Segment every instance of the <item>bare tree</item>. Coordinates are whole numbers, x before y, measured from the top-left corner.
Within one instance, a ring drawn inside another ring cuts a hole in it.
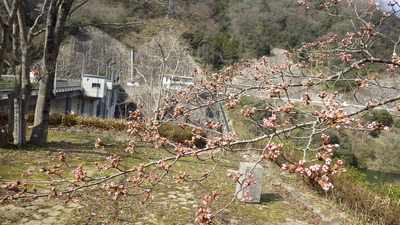
[[[43,51],[43,61],[42,72],[45,76],[40,80],[38,98],[36,105],[34,124],[31,137],[30,142],[37,145],[43,145],[46,143],[48,130],[50,109],[50,102],[53,97],[53,92],[56,64],[60,46],[64,36],[65,24],[70,14],[75,9],[71,7],[77,2],[80,3],[75,7],[79,7],[87,1],[65,0],[50,0],[47,13],[46,28],[45,43]]]
[[[5,56],[11,35],[12,30],[12,26],[16,17],[17,9],[18,11],[19,0],[13,1],[11,6],[8,0],[3,0],[3,4],[5,8],[6,12],[2,12],[4,13],[0,18],[0,50],[0,77],[5,71],[5,66],[4,68],[5,60]]]
[[[162,98],[168,97],[168,90],[170,87],[165,85],[165,78],[171,79],[189,76],[189,71],[195,67],[195,66],[186,50],[186,46],[182,43],[179,36],[179,32],[173,29],[169,29],[164,31],[155,37],[138,51],[136,54],[136,61],[134,67],[136,73],[136,77],[139,81],[140,85],[137,92],[134,97],[137,103],[145,103],[146,107],[144,111],[148,116],[160,108],[162,104]]]
[[[28,2],[15,0],[13,4],[17,7],[16,18],[13,25],[13,56],[16,63],[12,63],[15,66],[14,71],[16,71],[16,80],[13,92],[10,99],[10,124],[10,131],[13,135],[14,140],[14,144],[20,145],[26,143],[26,132],[29,101],[32,89],[30,79],[30,74],[32,63],[32,57],[33,53],[32,42],[36,36],[43,32],[39,25],[40,20],[44,14],[45,3],[37,15],[32,25],[28,26],[26,22],[27,21],[26,14],[26,9]]]
[[[12,52],[13,58],[10,63],[16,74],[16,80],[13,92],[10,98],[10,129],[9,133],[13,135],[14,143],[20,145],[26,143],[26,132],[29,101],[31,94],[32,86],[30,80],[30,74],[33,62],[33,56],[38,53],[32,45],[34,38],[46,31],[45,42],[43,51],[44,61],[43,71],[40,71],[40,81],[41,89],[38,97],[40,105],[38,107],[44,110],[39,112],[49,112],[48,105],[41,104],[43,96],[49,102],[54,79],[55,63],[65,27],[65,22],[71,12],[71,6],[76,3],[76,8],[86,2],[85,0],[79,1],[63,1],[43,0],[42,4],[33,4],[29,1],[11,0],[4,0],[3,3],[6,9],[6,16],[2,16],[0,24],[1,25],[0,60],[0,72],[4,71],[4,56],[7,50],[8,40],[12,37],[13,43]],[[27,11],[35,7],[33,18],[27,18]],[[46,27],[43,27],[43,18],[45,18]],[[42,84],[50,81],[50,85],[44,85]],[[40,113],[35,118],[42,118]],[[46,92],[44,89],[51,90]],[[33,137],[32,141],[36,141]],[[44,137],[46,139],[47,133]]]

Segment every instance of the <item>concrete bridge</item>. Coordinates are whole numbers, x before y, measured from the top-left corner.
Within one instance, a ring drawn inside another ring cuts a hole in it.
[[[103,76],[89,75],[87,74],[82,76],[82,80],[64,79],[56,79],[55,86],[53,91],[54,97],[51,102],[51,113],[57,113],[83,115],[104,118],[114,118],[117,96],[117,90],[112,82],[108,80]],[[11,94],[14,84],[12,83],[0,83],[0,109],[5,109],[6,111],[9,107],[9,94]],[[32,81],[33,87],[28,110],[33,111],[36,104],[38,92],[38,83]]]

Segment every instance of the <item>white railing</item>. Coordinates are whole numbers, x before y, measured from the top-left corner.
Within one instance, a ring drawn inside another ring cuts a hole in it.
[[[54,93],[60,93],[64,92],[77,91],[81,90],[81,80],[74,80],[68,79],[70,80],[61,79],[57,79],[55,83],[55,86]],[[8,99],[8,94],[11,93],[14,87],[14,83],[0,83],[0,100],[3,99]],[[35,87],[32,91],[31,95],[33,96],[37,95],[38,91],[38,86],[40,85],[34,85]]]

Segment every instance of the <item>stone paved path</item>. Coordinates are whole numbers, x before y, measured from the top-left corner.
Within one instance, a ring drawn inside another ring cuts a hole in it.
[[[11,204],[5,205],[0,206],[0,224],[12,224],[35,225],[46,225],[61,224],[65,224],[67,219],[72,212],[76,208],[80,205],[73,203],[69,203],[65,205],[61,202],[56,200],[50,201],[44,198],[40,198],[31,202],[23,203],[19,207]]]

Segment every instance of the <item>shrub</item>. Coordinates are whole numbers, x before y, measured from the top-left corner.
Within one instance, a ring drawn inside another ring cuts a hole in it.
[[[392,116],[387,110],[382,109],[380,110],[374,110],[370,111],[370,113],[366,115],[365,120],[368,123],[376,121],[377,122],[383,126],[385,126],[392,127],[394,123],[394,120]],[[375,138],[379,137],[380,131],[381,130],[372,130],[374,131],[370,131],[370,135]]]
[[[69,116],[67,122],[68,120],[70,124],[74,124],[80,126],[91,128],[102,129],[118,131],[125,131],[126,129],[127,123],[125,120],[107,119],[83,116],[75,116],[75,118],[71,115],[72,116]],[[76,117],[76,122],[75,124],[75,119]]]
[[[180,143],[184,145],[187,145],[185,141],[187,141],[191,140],[194,135],[192,132],[190,127],[187,127],[183,128],[175,124],[171,123],[168,123],[161,125],[159,129],[159,132],[161,136],[169,139],[175,142]],[[206,141],[203,139],[198,139],[194,141],[194,145],[199,148],[202,148],[206,146]],[[206,132],[202,131],[200,135],[203,137],[206,137]]]
[[[372,110],[366,117],[367,122],[371,122],[375,121],[381,123],[382,125],[390,127],[393,126],[394,122],[392,115],[386,110],[382,109],[380,110]]]
[[[49,117],[49,125],[62,125],[63,123],[63,119],[64,115],[59,113],[54,113],[56,114],[51,114]]]

